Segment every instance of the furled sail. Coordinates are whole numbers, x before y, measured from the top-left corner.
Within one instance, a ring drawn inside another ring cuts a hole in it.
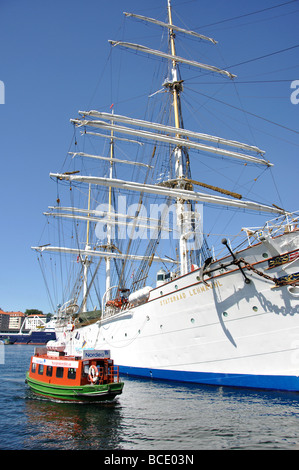
[[[144,127],[162,132],[178,134],[178,130],[176,127],[163,125],[163,124],[147,121],[139,119],[136,119],[121,115],[117,115],[104,112],[100,112],[95,110],[88,111],[79,111],[79,114],[83,116],[83,117],[88,116],[96,117],[107,120],[115,122],[121,122],[126,124]],[[192,131],[186,129],[180,128],[179,133],[180,136],[184,136],[188,138],[203,140],[234,147],[241,149],[255,152],[261,154],[261,155],[265,153],[265,151],[258,148],[258,147],[236,141],[234,141],[220,137]]]
[[[219,155],[228,157],[235,158],[249,162],[268,166],[272,166],[272,164],[265,160],[254,156],[207,145],[178,137],[174,137],[157,133],[149,132],[143,130],[128,128],[128,127],[111,124],[99,120],[75,119],[71,119],[71,122],[78,127],[82,127],[86,126],[99,128],[132,135],[147,139],[154,141],[160,141],[166,143],[170,143],[182,147],[186,147],[208,152]],[[176,133],[181,132],[181,130],[176,129]]]
[[[199,62],[183,58],[183,57],[176,56],[152,49],[142,45],[122,41],[118,41],[108,40],[112,46],[121,46],[139,51],[145,53],[154,55],[162,58],[171,60],[180,63],[199,68],[224,75],[232,79],[237,76],[227,71],[211,65],[200,63]]]
[[[85,256],[109,258],[122,259],[124,260],[137,261],[145,260],[150,261],[168,263],[173,264],[177,262],[169,258],[161,258],[158,256],[150,256],[148,257],[140,255],[126,254],[111,251],[107,252],[108,251],[89,250],[83,249],[63,247],[57,246],[37,246],[31,248],[34,250],[42,253],[45,252],[54,252]]]
[[[187,201],[191,200],[199,202],[216,204],[257,211],[284,214],[283,210],[276,207],[262,204],[252,201],[230,199],[225,197],[176,188],[166,188],[162,186],[146,184],[129,181],[124,181],[119,179],[115,179],[100,177],[50,173],[50,177],[52,177],[73,182],[82,182],[91,184],[124,189],[166,196],[170,196],[174,198],[179,198]]]
[[[175,31],[189,35],[201,39],[206,40],[214,44],[217,44],[217,41],[214,39],[198,33],[194,31],[190,30],[187,30],[171,24],[167,23],[151,18],[131,13],[124,12],[124,16],[131,17],[135,18],[161,26],[169,29]]]
[[[73,157],[74,157],[78,156],[91,158],[108,161],[111,161],[111,158],[97,155],[88,154],[84,152],[70,152],[68,153],[73,155]],[[118,163],[131,165],[147,167],[148,168],[152,168],[151,166],[144,163],[140,162],[131,161],[118,159],[114,157],[113,159],[113,163]]]

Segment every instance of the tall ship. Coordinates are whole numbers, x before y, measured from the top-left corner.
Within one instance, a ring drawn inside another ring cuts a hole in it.
[[[57,292],[62,297],[57,311],[59,319],[56,329],[57,340],[71,346],[74,356],[85,350],[109,350],[121,373],[139,377],[215,385],[291,391],[299,391],[298,339],[299,335],[299,248],[298,213],[290,212],[276,203],[259,202],[236,192],[237,182],[236,172],[258,175],[271,169],[272,163],[265,157],[265,151],[252,144],[201,132],[191,103],[188,108],[196,122],[183,120],[185,83],[180,68],[187,74],[205,74],[207,80],[236,80],[235,75],[224,69],[185,57],[177,52],[177,38],[199,42],[199,46],[214,48],[217,40],[174,25],[172,6],[167,0],[167,18],[165,22],[132,13],[124,13],[127,21],[137,21],[163,30],[163,39],[159,50],[131,42],[110,40],[111,51],[123,50],[128,53],[127,71],[131,71],[130,82],[120,79],[134,92],[134,67],[142,67],[143,55],[161,71],[163,78],[147,95],[149,103],[142,116],[126,115],[116,113],[116,109],[78,111],[78,117],[70,119],[74,129],[73,147],[65,160],[64,171],[49,174],[56,183],[56,202],[46,213],[49,228],[57,238],[34,247],[44,274],[48,256],[55,267],[50,272],[62,275]],[[205,221],[216,217],[224,228],[217,245],[211,243],[212,237],[205,232]],[[224,236],[233,216],[246,221],[234,235]],[[231,168],[227,180],[223,176],[223,167]]]

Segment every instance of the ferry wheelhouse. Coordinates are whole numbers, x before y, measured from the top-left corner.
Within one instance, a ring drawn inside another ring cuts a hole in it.
[[[122,393],[124,383],[120,381],[118,367],[114,365],[114,361],[110,357],[110,351],[106,350],[83,350],[82,356],[75,356],[67,355],[64,351],[50,350],[43,347],[35,348],[35,352],[31,359],[29,370],[26,375],[26,382],[34,393],[51,399],[57,400],[83,402],[93,402],[105,400],[112,400],[118,395]]]

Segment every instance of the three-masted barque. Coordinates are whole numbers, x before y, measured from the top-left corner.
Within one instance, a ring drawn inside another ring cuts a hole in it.
[[[75,352],[86,349],[109,350],[121,372],[135,376],[216,385],[299,391],[298,339],[299,335],[299,245],[298,214],[289,212],[279,207],[245,199],[239,194],[212,184],[198,181],[191,175],[192,152],[200,152],[201,158],[214,162],[218,159],[266,168],[272,165],[257,146],[184,128],[181,101],[184,83],[179,70],[180,65],[205,71],[207,75],[216,74],[224,80],[234,80],[235,76],[228,71],[178,56],[176,50],[176,37],[182,34],[214,46],[216,40],[173,25],[171,3],[167,1],[168,20],[164,22],[125,12],[126,17],[157,25],[167,32],[169,50],[165,52],[129,42],[110,41],[112,49],[119,47],[136,51],[136,60],[141,53],[167,64],[167,76],[156,96],[170,102],[171,115],[161,111],[159,117],[167,118],[165,122],[129,117],[111,112],[92,110],[79,112],[79,117],[71,120],[75,128],[82,131],[83,137],[97,140],[101,137],[109,141],[109,154],[104,156],[75,148],[71,161],[93,161],[94,174],[74,171],[50,174],[58,185],[69,185],[72,193],[83,188],[88,197],[88,204],[83,207],[56,205],[46,214],[50,218],[87,226],[87,237],[83,245],[75,230],[72,235],[78,246],[48,245],[33,247],[40,255],[57,252],[65,264],[67,257],[80,272],[73,294],[59,308],[61,322],[56,334],[66,342],[71,342]],[[243,240],[234,248],[228,238],[223,238],[220,256],[209,247],[202,226],[202,207],[214,205],[259,214],[268,214],[268,222],[256,227],[242,227]],[[153,146],[139,159],[115,151],[115,144],[135,148]],[[87,306],[93,287],[99,286],[96,279],[104,262],[105,268],[98,305]],[[161,205],[163,197],[164,204],[157,212],[145,213],[145,200]],[[178,249],[164,255],[174,234]],[[156,273],[155,285],[149,284],[150,274],[154,268]],[[120,209],[121,195],[125,196],[127,205]],[[127,211],[129,200],[135,201],[131,211]],[[74,331],[67,329],[67,323],[75,323]],[[174,230],[169,223],[170,208],[173,219]],[[118,196],[118,210],[114,205]]]

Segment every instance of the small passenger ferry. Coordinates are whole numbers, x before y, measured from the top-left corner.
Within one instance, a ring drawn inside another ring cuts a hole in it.
[[[26,382],[34,393],[51,399],[76,402],[93,402],[105,400],[112,400],[118,395],[122,393],[124,383],[120,381],[118,368],[110,357],[110,350],[82,350],[82,356],[72,356],[65,353],[63,345],[55,345],[56,341],[50,341],[46,347],[41,347],[35,348],[35,352],[31,359],[29,371],[26,374]]]

